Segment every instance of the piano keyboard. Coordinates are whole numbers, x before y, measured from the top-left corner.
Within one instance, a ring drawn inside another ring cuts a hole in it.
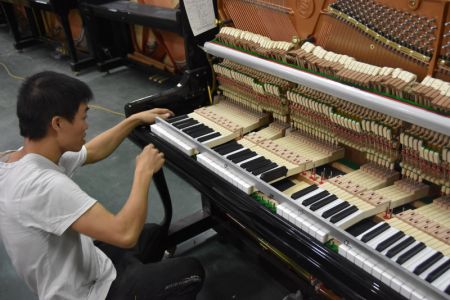
[[[254,189],[254,185],[243,178],[238,174],[234,171],[227,167],[227,165],[222,165],[217,162],[209,153],[202,153],[197,156],[197,161],[204,166],[231,184],[247,194],[253,193]]]
[[[358,235],[357,239],[364,243],[371,248],[388,258],[393,262],[401,266],[409,272],[419,277],[446,294],[450,295],[450,247],[442,242],[422,232],[397,218],[394,218],[377,224]],[[406,282],[402,281],[381,266],[376,264],[368,257],[359,253],[347,245],[343,244],[339,246],[339,253],[383,282],[404,296],[408,299],[426,299],[426,295],[422,295]]]
[[[340,188],[328,182],[319,185],[309,185],[302,182],[282,192],[292,199],[294,203],[307,209],[319,218],[330,223],[334,226],[342,229],[346,229],[364,219],[386,211],[389,208],[393,208],[408,201],[416,200],[425,196],[428,191],[427,185],[415,184],[415,190],[407,192],[404,188],[407,184],[403,181],[398,181],[394,185],[387,188],[383,191],[376,194],[372,191],[367,191],[359,194],[350,192]],[[292,219],[291,214],[299,213],[304,214],[299,210],[293,208],[293,204],[283,203],[279,205],[280,210],[279,214],[285,217],[285,208],[291,212],[287,216],[288,220]],[[320,241],[324,241],[326,235],[320,237]],[[369,195],[378,195],[373,199]],[[295,219],[293,223],[297,225],[298,221]],[[412,190],[414,187],[408,185]]]
[[[302,211],[295,207],[295,204],[309,210],[318,218],[331,223],[334,226],[344,229],[367,217],[368,213],[363,201],[358,202],[356,197],[348,197],[345,191],[335,194],[320,186],[302,183],[283,192],[293,200],[293,203],[283,203],[277,206],[277,213],[281,215],[302,229],[305,227],[298,219],[302,219],[305,215]],[[311,234],[311,230],[306,231],[323,243],[329,239],[327,230],[320,229],[318,233]],[[332,190],[333,186],[329,185],[328,188]],[[285,214],[287,209],[290,214]],[[343,196],[347,196],[347,201]],[[353,200],[353,204],[349,199]],[[295,220],[292,222],[291,219]]]
[[[271,182],[286,176],[288,170],[286,166],[286,162],[268,152],[269,153],[263,153],[262,151],[254,150],[256,148],[248,148],[235,141],[233,141],[226,144],[213,148],[218,154],[250,173],[254,176],[261,179],[266,182]]]
[[[167,120],[172,126],[173,131],[169,132],[159,124],[155,124],[151,125],[151,129],[154,133],[181,150],[184,153],[190,156],[197,154],[195,144],[187,138],[176,133],[181,131],[187,135],[193,140],[202,144],[208,147],[213,147],[225,143],[241,136],[249,131],[262,126],[268,122],[268,115],[261,113],[256,113],[239,109],[233,104],[227,101],[223,101],[218,104],[212,106],[200,108],[187,115],[176,116]]]

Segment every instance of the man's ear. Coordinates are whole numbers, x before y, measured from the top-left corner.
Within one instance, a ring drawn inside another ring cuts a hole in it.
[[[62,118],[59,116],[54,116],[51,121],[50,125],[55,131],[59,131],[61,128]]]

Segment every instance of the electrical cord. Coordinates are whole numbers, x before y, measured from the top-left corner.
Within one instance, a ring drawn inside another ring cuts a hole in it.
[[[89,107],[93,109],[99,110],[116,115],[123,117],[125,117],[125,114],[118,112],[102,106],[93,104],[89,104]],[[15,75],[11,72],[6,64],[2,62],[0,62],[0,64],[6,71],[9,77],[10,77],[16,80],[25,80],[25,78],[20,76]]]

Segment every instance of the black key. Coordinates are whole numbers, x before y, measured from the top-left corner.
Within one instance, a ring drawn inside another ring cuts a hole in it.
[[[194,125],[199,124],[199,122],[193,119],[187,119],[189,120],[185,120],[178,122],[173,123],[172,125],[180,130]]]
[[[253,151],[248,152],[250,153],[243,154],[238,157],[231,160],[233,162],[236,164],[240,163],[241,162],[246,160],[255,156],[257,156],[257,153]]]
[[[264,173],[259,178],[266,182],[270,182],[275,180],[281,177],[283,177],[287,175],[287,169],[285,166],[281,166],[281,167],[276,168],[268,171]]]
[[[337,199],[337,196],[335,195],[331,195],[313,204],[309,207],[311,209],[309,210],[315,211],[331,203]]]
[[[222,151],[222,150],[227,148],[228,147],[232,147],[238,145],[240,145],[234,140],[231,141],[224,144],[213,147],[212,149],[217,152]]]
[[[202,143],[203,142],[210,140],[217,137],[221,136],[222,135],[218,132],[214,132],[214,133],[198,138],[197,140]]]
[[[423,273],[423,272],[434,264],[443,257],[443,253],[439,252],[437,252],[419,265],[414,269],[413,273],[417,275],[419,275]]]
[[[386,249],[405,236],[405,233],[401,231],[399,231],[387,239],[382,242],[381,242],[376,246],[376,250],[380,252],[384,251]]]
[[[188,128],[183,129],[181,130],[187,134],[190,134],[197,131],[207,127],[203,124],[199,124]]]
[[[324,212],[323,211],[322,217],[326,219],[331,216],[337,213],[350,206],[350,204],[346,201],[343,202],[328,210]]]
[[[214,132],[213,129],[212,129],[208,127],[204,128],[203,128],[196,131],[190,134],[191,137],[195,138],[203,136],[210,133]]]
[[[450,295],[450,285],[448,286],[447,287],[444,291],[446,294]]]
[[[216,147],[215,151],[221,155],[224,156],[230,153],[244,148],[242,145],[235,142],[231,143],[233,144],[227,144],[229,143],[220,146],[218,146],[222,148],[218,149],[217,148],[219,147]],[[227,147],[222,147],[225,146]]]
[[[185,133],[187,134],[191,137],[194,138],[202,136],[208,133],[208,128],[202,127],[200,127],[193,130]]]
[[[409,237],[394,247],[387,251],[386,256],[390,258],[391,258],[410,245],[415,242],[415,239],[413,237]]]
[[[409,260],[410,259],[421,251],[426,248],[426,245],[422,242],[419,243],[405,253],[399,256],[396,261],[397,263],[402,264]]]
[[[318,187],[318,186],[314,184],[312,185],[307,187],[292,194],[291,197],[291,198],[295,200],[317,189]]]
[[[250,168],[256,164],[257,165],[258,163],[266,161],[267,160],[263,157],[261,156],[255,159],[242,164],[242,165],[239,166],[244,169]]]
[[[325,190],[323,191],[304,200],[303,200],[301,204],[305,206],[309,206],[310,205],[317,201],[321,200],[321,199],[326,197],[330,195],[331,194],[327,191]]]
[[[265,166],[272,164],[273,162],[267,159],[264,159],[264,160],[254,164],[253,163],[251,167],[246,168],[247,171],[252,172],[255,170],[262,168]]]
[[[275,163],[271,163],[271,164],[265,166],[257,169],[251,172],[253,175],[258,176],[258,175],[275,168],[279,166]]]
[[[252,152],[250,149],[244,149],[244,150],[237,152],[226,157],[231,160],[239,157],[243,155],[245,155]]]
[[[330,218],[330,222],[334,224],[352,214],[357,211],[358,211],[358,208],[354,205],[353,205],[348,208],[338,213]]]
[[[390,225],[387,223],[383,223],[383,224],[374,229],[367,233],[362,236],[361,241],[365,243],[366,243],[371,240],[377,236],[390,228]]]
[[[287,178],[280,181],[273,183],[272,186],[276,189],[283,192],[284,191],[295,185],[296,184]]]
[[[173,123],[184,119],[189,118],[188,115],[184,114],[184,115],[175,116],[170,118],[166,120],[166,122],[171,123]]]
[[[425,279],[426,281],[430,283],[432,282],[439,277],[444,273],[450,268],[450,259],[448,259],[438,267],[431,272]]]

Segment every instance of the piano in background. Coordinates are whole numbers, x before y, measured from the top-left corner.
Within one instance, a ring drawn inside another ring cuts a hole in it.
[[[143,110],[154,105],[166,106],[176,111],[187,112],[199,107],[208,102],[207,86],[211,84],[211,73],[206,55],[198,46],[213,38],[217,30],[213,30],[194,37],[190,29],[182,1],[175,7],[151,5],[143,1],[136,2],[128,1],[82,0],[79,5],[84,20],[88,42],[92,47],[91,52],[97,62],[97,66],[100,71],[106,71],[124,65],[136,67],[148,74],[150,79],[163,84],[166,89],[159,94],[147,97],[134,101],[133,106],[128,108],[129,113]],[[156,41],[161,49],[154,50],[160,54],[145,50],[145,43],[149,42],[150,32],[158,37]],[[168,65],[163,60],[169,60]],[[184,42],[179,43],[180,39]]]
[[[449,135],[450,131],[449,110],[448,46],[450,33],[447,1],[441,1],[282,1],[276,2],[227,0],[217,8],[222,19],[231,19],[235,27],[223,27],[214,41],[205,43],[204,51],[218,58],[213,65],[217,86],[217,103],[151,126],[135,130],[130,138],[141,146],[153,141],[165,153],[169,166],[203,193],[207,210],[218,225],[249,241],[275,264],[285,268],[285,273],[305,279],[321,295],[329,298],[344,297],[350,299],[450,299]],[[148,108],[163,105],[164,99],[156,96],[146,100]],[[125,105],[126,115],[136,112],[135,104],[143,105],[141,100]]]
[[[76,0],[65,1],[49,0],[2,0],[1,4],[15,41],[14,47],[19,50],[43,41],[58,45],[60,55],[68,55],[71,61],[70,64],[72,71],[77,72],[94,64],[93,58],[89,56],[88,44],[83,44],[84,38],[84,29],[80,15],[77,10],[78,4]]]
[[[6,18],[4,14],[3,7],[0,11],[0,24],[7,24]]]

